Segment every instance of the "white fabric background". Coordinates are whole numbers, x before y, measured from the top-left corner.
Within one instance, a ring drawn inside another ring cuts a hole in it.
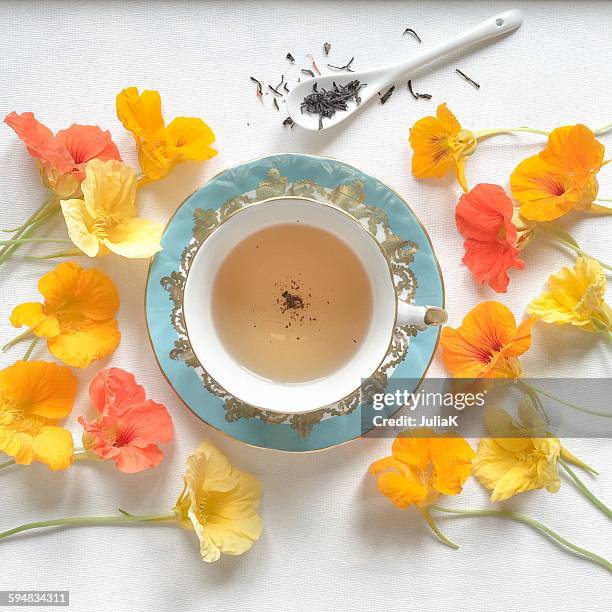
[[[73,122],[98,124],[111,130],[126,161],[136,164],[132,140],[115,118],[115,94],[129,84],[161,91],[166,118],[187,114],[204,118],[216,131],[219,155],[204,165],[181,165],[170,177],[140,192],[142,215],[164,222],[187,195],[218,171],[241,161],[283,151],[331,155],[371,173],[398,190],[426,224],[444,271],[450,323],[457,325],[468,310],[483,299],[501,299],[520,318],[528,301],[540,292],[548,275],[573,262],[569,253],[544,241],[528,247],[524,272],[513,272],[509,294],[500,296],[477,286],[461,263],[462,241],[455,228],[453,210],[459,191],[453,180],[416,182],[411,176],[408,131],[413,122],[446,100],[464,125],[475,129],[519,125],[547,128],[579,121],[595,127],[612,120],[611,40],[612,4],[604,2],[277,2],[3,2],[0,6],[1,113],[32,111],[55,131]],[[265,534],[248,554],[207,566],[199,560],[197,543],[191,533],[170,527],[82,528],[22,537],[0,543],[0,589],[70,589],[73,610],[389,610],[414,609],[497,610],[609,610],[611,581],[604,570],[567,553],[523,526],[493,519],[440,519],[441,527],[462,546],[456,553],[438,543],[415,512],[398,510],[379,495],[366,471],[370,462],[389,453],[390,440],[359,441],[325,452],[291,456],[247,447],[213,432],[180,404],[157,369],[144,327],[143,300],[147,262],[108,258],[94,262],[112,277],[120,289],[122,343],[108,363],[133,371],[152,398],[169,406],[176,429],[175,440],[165,449],[166,459],[156,470],[131,476],[117,473],[112,465],[78,464],[65,473],[53,473],[41,465],[7,470],[0,475],[0,530],[35,519],[88,514],[112,514],[119,505],[135,513],[170,510],[180,489],[185,456],[204,438],[213,441],[238,465],[253,471],[263,481]],[[275,83],[282,73],[296,79],[310,52],[323,67],[322,42],[332,42],[331,63],[343,63],[355,54],[354,68],[365,68],[411,56],[420,46],[402,30],[412,26],[427,43],[437,41],[513,5],[524,9],[525,23],[516,34],[460,57],[438,63],[414,77],[415,90],[434,94],[432,101],[414,101],[401,83],[385,107],[374,102],[346,126],[321,134],[284,129],[268,95],[264,107],[256,100],[250,75]],[[611,375],[610,349],[596,336],[538,325],[523,368],[530,376]],[[610,524],[564,478],[558,495],[533,491],[506,504],[538,518],[579,544],[610,557]],[[19,224],[44,198],[32,161],[9,128],[0,125],[0,227]],[[506,184],[516,162],[543,146],[538,135],[501,136],[480,145],[468,164],[468,181]],[[16,260],[1,270],[0,337],[4,342],[15,334],[7,319],[15,303],[38,298],[36,279],[52,265]],[[567,445],[603,473],[587,482],[604,500],[612,501],[609,440],[572,440]],[[610,261],[612,220],[571,216],[565,221],[584,248]],[[78,405],[66,424],[79,436],[77,416],[88,411],[87,386],[101,362],[82,372]],[[480,508],[488,502],[484,490],[472,479],[455,505]],[[612,169],[602,170],[601,197],[612,197]],[[452,72],[457,65],[483,85],[478,92]],[[22,355],[22,346],[1,357],[3,368]],[[445,372],[437,359],[429,372],[436,376]],[[284,58],[289,50],[298,60],[292,68]],[[603,139],[612,152],[612,134]],[[42,346],[35,357],[48,358]]]

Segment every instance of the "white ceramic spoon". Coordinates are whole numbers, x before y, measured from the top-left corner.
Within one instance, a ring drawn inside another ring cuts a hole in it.
[[[511,32],[521,25],[523,18],[520,10],[509,10],[492,17],[469,30],[447,41],[430,47],[408,61],[376,69],[357,72],[339,72],[307,79],[292,88],[286,101],[289,114],[295,123],[308,130],[319,130],[319,114],[301,113],[301,104],[304,97],[313,92],[313,85],[317,84],[318,90],[333,88],[333,83],[344,84],[356,79],[365,85],[359,92],[362,101],[358,107],[354,101],[348,102],[348,111],[338,111],[330,118],[323,118],[323,130],[338,125],[380,92],[382,93],[395,82],[406,79],[417,69],[430,62],[459,49]]]

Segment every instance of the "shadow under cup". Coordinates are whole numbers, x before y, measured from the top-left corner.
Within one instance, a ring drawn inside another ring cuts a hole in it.
[[[266,410],[285,413],[305,413],[336,403],[360,387],[362,379],[369,377],[378,369],[389,348],[398,316],[398,301],[389,263],[379,243],[354,218],[335,206],[306,198],[285,196],[246,206],[227,218],[203,242],[192,261],[186,283],[184,297],[184,312],[187,331],[192,348],[201,365],[212,378],[229,393],[245,403]],[[286,383],[267,380],[251,372],[240,364],[226,349],[215,328],[213,317],[213,283],[220,266],[231,249],[253,233],[272,226],[294,223],[313,226],[332,234],[348,245],[366,270],[372,293],[372,313],[369,327],[358,350],[339,369],[320,379],[296,383]],[[416,308],[400,303],[400,308]],[[423,318],[424,312],[417,315]]]

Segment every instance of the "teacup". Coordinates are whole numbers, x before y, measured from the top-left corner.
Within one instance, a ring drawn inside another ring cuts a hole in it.
[[[306,413],[337,403],[359,388],[363,380],[373,375],[382,363],[389,349],[395,327],[409,325],[434,326],[446,323],[447,313],[437,306],[417,306],[400,300],[396,292],[391,267],[381,244],[357,220],[336,206],[302,197],[278,197],[241,208],[218,225],[204,241],[191,262],[184,293],[184,316],[190,343],[195,355],[206,372],[229,393],[243,402],[261,409],[284,413]],[[350,247],[365,269],[370,283],[372,295],[372,311],[369,327],[358,349],[352,357],[337,370],[320,379],[297,383],[278,382],[265,379],[246,369],[225,347],[215,328],[212,304],[213,280],[228,252],[251,234],[274,225],[300,223],[330,232]]]

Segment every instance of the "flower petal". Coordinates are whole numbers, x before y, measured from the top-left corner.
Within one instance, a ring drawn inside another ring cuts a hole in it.
[[[96,234],[93,229],[94,221],[90,216],[87,211],[84,200],[79,199],[61,200],[60,205],[70,240],[84,253],[90,257],[95,257],[100,254],[100,242]]]
[[[206,526],[207,534],[215,545],[223,554],[238,555],[245,553],[251,548],[256,540],[260,537],[263,525],[261,518],[255,514],[245,518],[229,520],[216,517],[211,517]]]
[[[169,143],[177,150],[177,154],[183,159],[197,161],[201,161],[206,160],[216,155],[217,151],[209,146],[215,141],[215,136],[211,128],[202,120],[198,118],[184,117],[177,117],[168,125],[166,131]]]
[[[161,99],[158,91],[145,90],[139,95],[137,87],[127,87],[118,94],[116,99],[117,115],[125,128],[137,136],[151,136],[164,130],[164,122],[161,111]]]
[[[108,412],[119,415],[134,405],[145,401],[145,392],[143,387],[137,383],[133,374],[119,368],[110,368],[99,371],[90,384],[89,391],[90,398],[99,413]]]
[[[103,244],[110,250],[119,255],[129,258],[149,258],[162,249],[160,242],[163,231],[163,225],[136,217],[132,217],[119,224],[115,225],[108,233],[108,238],[103,240]]]
[[[117,454],[113,458],[119,471],[126,473],[134,473],[155,467],[160,463],[163,458],[163,454],[159,448],[153,444],[142,447],[138,447],[130,445],[125,445],[120,447]]]
[[[14,308],[10,318],[11,324],[16,327],[26,327],[31,328],[38,337],[52,337],[58,335],[60,332],[59,324],[56,318],[45,314],[43,304],[35,302],[29,302],[18,305]]]
[[[36,361],[18,361],[0,372],[0,388],[3,398],[9,399],[18,410],[27,410],[28,414],[53,419],[65,418],[71,411],[76,395],[77,380],[69,368],[52,362]]]
[[[40,429],[33,439],[33,450],[36,456],[36,459],[46,464],[50,468],[54,470],[66,469],[71,465],[74,448],[72,436],[70,432],[60,427],[54,426],[45,426]]]
[[[137,214],[135,202],[137,184],[133,170],[125,164],[115,159],[104,161],[93,159],[87,163],[85,171],[86,176],[81,186],[87,211],[93,219],[100,217],[116,220],[129,219]]]
[[[123,432],[129,437],[129,445],[143,448],[155,442],[166,443],[172,439],[173,431],[172,421],[166,407],[151,400],[147,400],[139,404],[130,406],[117,416],[117,434],[120,438]]]
[[[31,464],[35,460],[35,455],[32,446],[32,437],[29,433],[17,431],[5,426],[0,426],[0,451],[15,458],[15,463],[27,465]]]
[[[68,365],[81,368],[88,367],[92,361],[105,358],[114,352],[120,341],[120,335],[116,320],[110,319],[106,321],[89,321],[82,325],[78,331],[63,333],[56,337],[48,339],[48,349],[56,357]]]

